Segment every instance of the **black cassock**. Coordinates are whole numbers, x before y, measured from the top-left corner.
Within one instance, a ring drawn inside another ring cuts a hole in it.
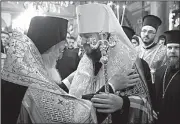
[[[1,79],[1,124],[16,124],[18,116],[19,116],[21,106],[23,98],[28,87],[12,83]]]
[[[172,77],[178,70],[176,70],[168,69],[167,72],[165,79],[165,88],[164,88],[165,90],[169,82],[169,85],[166,91],[164,98],[162,98],[163,96],[163,80],[167,66],[164,66],[157,70],[155,77],[156,96],[156,111],[159,112],[157,123],[158,124],[180,124],[180,73],[178,72],[174,78],[172,80],[171,79]],[[171,82],[169,81],[171,80]]]
[[[63,52],[63,57],[59,60],[57,62],[56,68],[57,68],[60,74],[62,79],[66,78],[68,76],[77,69],[78,63],[79,65],[80,57],[78,55],[79,49],[75,48],[77,49],[65,49],[64,54]]]

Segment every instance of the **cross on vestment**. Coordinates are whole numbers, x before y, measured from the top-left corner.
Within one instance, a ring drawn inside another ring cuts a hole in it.
[[[63,101],[59,99],[57,100],[59,100],[57,104],[61,104],[62,106],[63,102]]]

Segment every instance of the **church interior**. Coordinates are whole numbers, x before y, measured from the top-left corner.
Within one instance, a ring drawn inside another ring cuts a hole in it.
[[[23,124],[44,123],[48,124],[53,123],[87,123],[98,124],[102,123],[125,124],[180,124],[180,96],[180,84],[179,65],[180,51],[180,1],[107,1],[103,0],[99,1],[84,1],[80,0],[74,1],[24,1],[4,1],[1,1],[1,100],[2,104],[1,109],[1,116],[2,124]]]

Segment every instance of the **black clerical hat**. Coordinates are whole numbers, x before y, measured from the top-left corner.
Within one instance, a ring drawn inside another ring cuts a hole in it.
[[[135,31],[131,28],[126,26],[122,26],[123,29],[125,33],[129,39],[130,41],[132,38],[134,34],[135,36]]]
[[[68,24],[68,20],[61,18],[53,17],[49,17],[35,16],[37,17],[32,18],[27,35],[34,43],[41,54],[45,52],[50,48],[61,41],[66,39]]]
[[[180,30],[172,30],[164,32],[166,36],[167,41],[167,45],[169,43],[176,43],[180,44]]]
[[[155,28],[157,30],[159,26],[160,26],[162,22],[160,18],[156,16],[152,15],[148,15],[144,17],[143,20],[143,26],[147,26],[145,25],[151,26]]]

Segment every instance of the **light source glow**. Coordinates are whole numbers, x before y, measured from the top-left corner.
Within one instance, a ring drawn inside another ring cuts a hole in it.
[[[119,9],[119,5],[115,6]]]
[[[46,15],[42,15],[44,14],[40,11],[37,12],[33,7],[30,7],[22,13],[15,19],[12,21],[12,27],[13,29],[17,29],[23,31],[27,31],[28,30],[31,19],[35,16],[44,16]]]
[[[126,7],[126,5],[123,5],[123,9],[127,8]]]

